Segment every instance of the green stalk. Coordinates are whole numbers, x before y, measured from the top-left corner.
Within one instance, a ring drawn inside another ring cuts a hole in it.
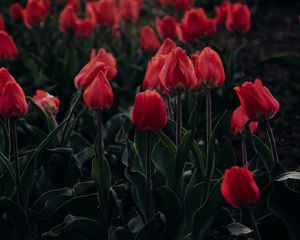
[[[152,164],[152,160],[151,155],[152,151],[151,142],[151,132],[149,131],[145,134],[147,134],[146,141],[146,202],[147,200],[146,207],[147,207],[146,212],[146,219],[148,223],[152,218],[153,212],[153,205],[151,193],[152,189],[152,168],[151,170]]]

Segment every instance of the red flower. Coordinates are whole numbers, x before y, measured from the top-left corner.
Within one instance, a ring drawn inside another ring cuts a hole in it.
[[[98,50],[97,56],[94,52],[95,55],[93,56],[95,57],[91,56],[91,59],[95,58],[96,60],[97,61],[102,62],[108,67],[107,70],[108,70],[107,75],[108,80],[110,81],[115,78],[115,77],[117,74],[117,62],[113,54],[106,52],[105,49],[102,48]]]
[[[134,21],[134,22],[138,19],[142,3],[142,0],[119,0],[119,14],[121,19],[126,20]]]
[[[116,5],[115,0],[102,0],[98,2],[95,2],[94,5],[94,9],[96,16],[97,23],[101,26],[106,26],[113,27],[118,21],[118,10]]]
[[[219,6],[215,6],[215,10],[217,17],[218,24],[219,23],[225,24],[227,20],[228,12],[229,12],[231,7],[232,7],[232,3],[226,0]]]
[[[178,36],[181,41],[186,42],[197,41],[200,37],[214,33],[216,30],[217,23],[216,19],[209,19],[206,15],[206,14],[202,8],[193,8],[185,13],[184,17],[181,23],[178,24],[177,29]]]
[[[0,12],[0,31],[5,31],[5,25],[2,14]]]
[[[29,28],[33,27],[38,26],[42,23],[49,13],[50,11],[50,1],[48,0],[28,0],[27,5],[24,11],[23,12],[23,18],[26,25]]]
[[[5,85],[2,91],[2,93],[0,99],[0,114],[2,117],[9,118],[18,118],[22,117],[26,114],[28,110],[28,106],[26,102],[26,98],[24,93],[22,89],[19,84],[15,81],[8,81]]]
[[[141,49],[145,52],[155,52],[159,49],[160,45],[160,43],[153,29],[149,26],[144,26],[141,31],[140,36],[140,45]]]
[[[162,85],[167,89],[172,92],[183,91],[189,90],[195,87],[197,83],[197,81],[193,64],[191,60],[187,55],[185,51],[179,47],[171,50],[171,52],[166,56],[165,63],[159,75]]]
[[[176,19],[170,16],[166,16],[162,18],[164,19],[156,18],[156,29],[159,35],[162,39],[169,38],[175,38],[177,33],[176,30],[177,22],[176,24]]]
[[[251,121],[258,121],[261,117],[269,119],[273,117],[279,110],[280,106],[277,100],[275,99],[267,88],[263,86],[262,81],[258,79],[253,83],[249,82],[245,82],[241,87],[235,87],[234,89],[237,93],[241,104],[246,113]]]
[[[225,74],[221,59],[218,54],[218,53],[208,47],[205,47],[201,52],[196,55],[194,59],[195,61],[195,70],[198,81],[198,84],[200,88],[205,89],[209,89],[217,87],[223,84],[225,80]]]
[[[83,98],[84,102],[86,106],[93,110],[102,110],[106,109],[111,108],[112,105],[114,101],[114,97],[112,89],[109,82],[104,74],[101,70],[95,79],[87,88],[84,93]]]
[[[46,112],[50,114],[57,114],[59,110],[60,103],[59,99],[42,90],[36,90],[36,94],[33,97],[33,99],[37,105],[38,105]]]
[[[4,31],[0,31],[0,61],[13,60],[17,58],[18,54],[18,50],[16,46],[14,41],[10,35]]]
[[[260,196],[260,192],[258,187],[254,179],[253,173],[245,167],[234,166],[225,171],[224,177],[221,186],[221,192],[226,201],[233,207],[238,208],[246,207],[254,204],[259,201]]]
[[[227,30],[231,31],[236,29],[242,31],[247,32],[250,30],[251,20],[251,13],[247,5],[245,4],[237,3],[228,8],[229,10],[227,14],[226,26]]]
[[[6,84],[7,83],[12,81],[16,81],[15,80],[9,73],[6,68],[0,68],[0,97],[1,97],[3,90]]]
[[[233,135],[242,134],[245,132],[245,127],[248,121],[250,121],[249,118],[244,110],[242,106],[240,106],[233,112],[231,120],[231,133],[232,131]],[[256,122],[250,122],[249,124],[249,128],[252,133],[255,133],[257,129],[258,125],[258,123]]]
[[[94,24],[93,20],[89,18],[81,19],[77,18],[76,21],[75,28],[75,32],[76,36],[82,37],[86,37],[90,36],[93,32],[95,24]]]
[[[184,11],[185,11],[191,6],[194,1],[195,0],[173,0],[174,3],[177,9]]]
[[[176,43],[172,40],[168,38],[164,40],[164,41],[155,55],[155,56],[164,55],[168,54],[171,50],[176,48],[177,47]]]
[[[166,109],[165,105],[162,98],[160,94],[155,91],[147,90],[143,92],[136,95],[134,105],[132,111],[130,115],[131,120],[135,128],[141,131],[158,130],[164,128],[167,122]]]
[[[76,27],[76,14],[74,6],[70,4],[69,4],[67,5],[66,5],[62,12],[60,14],[59,19],[59,23],[61,32],[65,33],[74,32]]]
[[[173,0],[160,0],[160,4],[163,6],[171,5],[175,5],[174,4]]]
[[[22,6],[18,3],[14,3],[10,6],[9,11],[9,13],[12,20],[16,21],[19,20],[23,20],[23,10]]]

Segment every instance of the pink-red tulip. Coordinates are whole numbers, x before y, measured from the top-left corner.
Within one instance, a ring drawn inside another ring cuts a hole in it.
[[[121,19],[135,22],[138,18],[140,13],[142,2],[142,0],[119,0],[119,15]]]
[[[231,7],[232,7],[232,3],[230,1],[224,0],[226,1],[223,1],[221,5],[217,6],[215,6],[215,10],[217,17],[217,19],[218,23],[223,24],[225,24],[227,20],[228,12],[229,12]]]
[[[76,14],[74,6],[70,4],[68,4],[68,6],[67,4],[61,13],[60,12],[59,20],[59,24],[61,32],[66,33],[75,32],[76,26]]]
[[[23,10],[22,6],[18,3],[14,3],[10,6],[9,10],[9,13],[12,20],[15,21],[19,20],[23,20]]]
[[[175,38],[177,34],[176,29],[177,26],[176,19],[170,16],[166,16],[161,19],[160,18],[156,18],[156,29],[161,39],[169,38]]]
[[[175,3],[176,8],[180,10],[185,11],[193,4],[194,0],[173,0],[174,5]]]
[[[141,49],[145,52],[155,52],[159,49],[160,45],[160,43],[153,29],[149,26],[144,26],[141,31],[140,36],[140,45]]]
[[[10,74],[7,70],[6,68],[0,68],[0,97],[1,97],[3,90],[6,84],[7,83],[12,81],[16,81],[15,80]]]
[[[225,170],[224,178],[221,185],[221,192],[226,201],[233,207],[237,208],[241,208],[250,206],[258,202],[260,197],[260,192],[258,187],[254,179],[253,173],[245,167],[234,166],[229,169]]]
[[[76,20],[75,29],[75,35],[79,37],[86,37],[90,36],[93,32],[95,24],[92,19],[88,18],[82,19],[77,18]]]
[[[96,16],[97,23],[101,26],[106,26],[113,27],[118,21],[118,11],[117,6],[115,2],[115,0],[102,0],[98,2],[95,2],[94,7],[94,9]]]
[[[246,125],[250,120],[243,108],[244,107],[240,106],[233,112],[231,119],[231,131],[233,135],[241,134],[241,135],[245,133],[246,128]],[[258,122],[249,122],[249,128],[252,133],[256,133],[257,128],[258,126]]]
[[[134,105],[132,111],[130,115],[131,120],[135,128],[141,131],[158,130],[164,128],[167,122],[166,108],[163,100],[160,94],[155,91],[147,90],[144,92],[142,92],[136,95]]]
[[[92,109],[93,110],[102,110],[110,108],[113,104],[114,100],[114,97],[112,89],[109,82],[106,77],[105,72],[104,74],[101,70],[94,80],[87,88],[84,93],[83,98],[84,102],[88,108]]]
[[[195,74],[195,70],[193,64],[191,60],[187,55],[185,51],[179,47],[176,48],[171,50],[171,51],[166,57],[164,65],[160,73],[159,72],[159,77],[164,88],[173,93],[174,92],[187,91],[193,88],[197,85],[197,79]]]
[[[8,33],[4,31],[0,31],[0,61],[2,61],[13,60],[17,58],[18,54],[18,50],[13,39],[12,38]]]
[[[263,86],[261,80],[257,79],[254,83],[248,82],[243,83],[241,87],[235,87],[234,89],[237,93],[241,104],[246,113],[251,121],[258,121],[262,118],[268,119],[273,118],[278,111],[280,107],[279,103],[273,96],[267,88]]]
[[[198,81],[198,86],[202,89],[211,89],[220,86],[224,83],[225,79],[225,74],[222,62],[220,57],[217,52],[208,47],[206,47],[200,52],[196,55],[194,59],[195,63],[195,70]]]
[[[164,55],[169,54],[171,50],[176,48],[177,47],[176,43],[172,40],[168,38],[164,40],[164,41],[157,52],[156,52],[155,56]]]
[[[48,15],[50,11],[50,0],[28,0],[25,10],[23,10],[23,19],[25,23],[28,28],[39,26],[40,26],[42,22],[43,22]]]
[[[251,22],[251,13],[247,5],[246,4],[236,3],[229,7],[227,14],[226,27],[228,31],[237,30],[247,32],[250,30]]]
[[[46,112],[50,114],[54,114],[54,115],[58,113],[60,104],[60,100],[52,95],[49,94],[49,93],[42,90],[36,90],[36,92],[34,96],[33,95],[33,99],[37,105],[38,105]]]

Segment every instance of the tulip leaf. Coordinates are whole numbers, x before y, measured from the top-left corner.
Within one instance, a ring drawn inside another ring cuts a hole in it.
[[[122,227],[110,227],[109,231],[108,232],[108,240],[132,240],[134,238],[134,234],[127,230],[126,228]]]
[[[107,232],[105,228],[98,222],[93,219],[77,216],[69,215],[65,217],[63,222],[42,235],[42,239],[56,239],[63,240],[61,239],[70,240],[77,239],[86,240],[103,239],[107,237]]]
[[[286,172],[280,175],[273,180],[275,181],[279,181],[277,182],[284,181],[289,179],[296,180],[300,180],[300,172],[290,171],[291,172]]]
[[[292,53],[293,52],[289,52],[285,53],[277,53],[273,55],[268,56],[263,59],[262,62],[267,62],[274,63],[285,64],[289,66],[294,67],[298,69],[300,68],[300,54]]]
[[[235,222],[236,223],[232,223],[226,226],[226,227],[229,231],[231,235],[235,236],[239,237],[237,236],[242,236],[250,234],[252,231],[251,229],[239,223]]]
[[[15,182],[16,178],[15,172],[11,163],[2,153],[1,151],[0,154],[0,161],[5,167],[8,171],[14,182]]]
[[[300,239],[300,230],[299,226],[300,206],[299,204],[300,200],[300,193],[294,191],[287,187],[284,183],[280,182],[273,182],[273,188],[268,200],[268,207],[272,213],[282,220],[285,224],[290,234],[291,240],[296,240]]]
[[[145,132],[143,132],[136,130],[135,133],[134,145],[139,159],[143,169],[145,172],[146,166],[146,151],[147,133]]]
[[[9,133],[3,121],[0,119],[1,135],[3,137],[3,141],[4,149],[3,149],[5,152],[7,157],[9,155],[11,146],[10,145]]]

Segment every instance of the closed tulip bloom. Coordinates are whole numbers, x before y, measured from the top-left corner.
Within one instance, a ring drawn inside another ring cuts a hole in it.
[[[169,38],[175,38],[177,34],[176,29],[177,26],[176,19],[170,16],[166,16],[161,19],[160,18],[156,18],[156,29],[158,33],[158,34],[162,39]]]
[[[227,20],[228,12],[229,12],[231,7],[232,7],[232,3],[228,1],[224,0],[220,6],[215,6],[215,10],[217,17],[217,19],[218,23],[223,24],[225,24]]]
[[[24,116],[27,113],[28,109],[28,104],[27,104],[25,95],[22,88],[20,86],[16,81],[11,81],[7,82],[3,89],[2,94],[0,98],[0,114],[2,117],[9,118],[20,118]]]
[[[138,18],[139,16],[142,3],[142,0],[119,0],[119,15],[121,19],[135,22]]]
[[[240,135],[244,134],[246,129],[245,130],[246,125],[250,120],[243,108],[244,107],[240,106],[233,112],[231,120],[231,131],[233,135],[242,134]],[[251,132],[254,133],[256,132],[258,126],[258,122],[249,122],[249,125],[248,125]]]
[[[25,11],[23,11],[23,18],[27,27],[29,28],[38,26],[42,23],[49,13],[50,11],[50,1],[48,0],[28,0],[27,5],[25,9]]]
[[[106,49],[101,48],[98,52],[94,57],[97,61],[103,62],[107,67],[107,79],[110,81],[115,78],[115,77],[117,74],[117,62],[115,58],[112,53],[109,53],[104,50]]]
[[[257,79],[254,83],[248,82],[243,83],[241,87],[235,87],[234,89],[237,93],[241,104],[246,113],[251,121],[258,121],[262,118],[268,119],[273,118],[278,111],[280,107],[279,103],[273,96],[267,88],[263,86],[261,80]]]
[[[102,0],[98,2],[95,2],[94,9],[96,16],[97,23],[101,26],[107,26],[112,27],[117,23],[118,19],[118,10],[116,5],[115,0]]]
[[[21,20],[23,20],[23,10],[22,6],[18,3],[14,3],[10,6],[9,11],[10,18],[14,21]]]
[[[112,105],[114,101],[114,97],[112,89],[109,82],[104,74],[101,70],[95,79],[87,88],[84,93],[83,98],[84,102],[86,106],[93,110],[102,110],[106,109],[111,108]]]
[[[0,14],[0,31],[5,31],[5,25],[2,14]]]
[[[198,81],[198,86],[202,89],[211,89],[220,86],[224,83],[225,79],[225,74],[221,59],[218,54],[218,53],[208,47],[206,47],[199,53],[198,53],[194,59],[195,63],[195,70]]]
[[[75,35],[79,37],[89,37],[93,32],[95,24],[94,23],[91,19],[88,18],[82,19],[77,18],[76,20],[75,29]]]
[[[2,61],[13,60],[17,58],[18,54],[18,50],[13,39],[12,38],[8,33],[4,31],[0,31],[0,61]]]
[[[59,24],[61,32],[65,33],[74,32],[76,27],[76,16],[75,9],[72,5],[68,4],[70,5],[66,5],[62,12],[60,13],[59,20]]]
[[[249,171],[247,167],[242,167],[234,166],[229,169],[225,170],[224,177],[221,186],[221,192],[226,201],[233,207],[237,208],[241,208],[250,206],[258,202],[260,197],[260,192],[258,187],[254,179],[254,177],[251,171]]]
[[[144,26],[141,31],[140,36],[140,45],[141,49],[145,52],[155,52],[159,49],[160,45],[160,43],[153,29],[149,26]]]
[[[167,55],[171,50],[176,48],[177,46],[175,42],[169,38],[165,39],[163,43],[161,45],[159,49],[156,53],[155,56],[163,55]]]
[[[56,115],[58,113],[60,104],[60,100],[56,97],[42,90],[36,90],[36,92],[34,96],[33,95],[33,99],[37,105],[38,105],[47,113]]]
[[[171,50],[171,52],[166,56],[165,63],[159,75],[162,85],[171,92],[187,91],[193,88],[197,85],[197,81],[193,64],[191,60],[187,55],[185,51],[179,47]]]
[[[193,4],[194,0],[173,0],[174,3],[177,9],[184,11],[185,11]]]
[[[130,115],[131,120],[135,128],[141,131],[158,130],[164,128],[167,122],[166,108],[163,100],[160,94],[155,91],[147,90],[144,92],[142,92],[136,95],[134,105],[132,111]]]
[[[7,83],[12,81],[16,81],[15,80],[9,73],[6,68],[0,68],[0,97],[1,97],[3,90],[6,84]]]
[[[230,6],[228,13],[227,14],[226,27],[228,31],[237,30],[247,32],[250,30],[251,22],[251,13],[247,5],[246,4],[236,3],[237,4],[233,4],[231,8]]]
[[[174,5],[174,4],[173,0],[161,0],[159,1],[162,6]]]

